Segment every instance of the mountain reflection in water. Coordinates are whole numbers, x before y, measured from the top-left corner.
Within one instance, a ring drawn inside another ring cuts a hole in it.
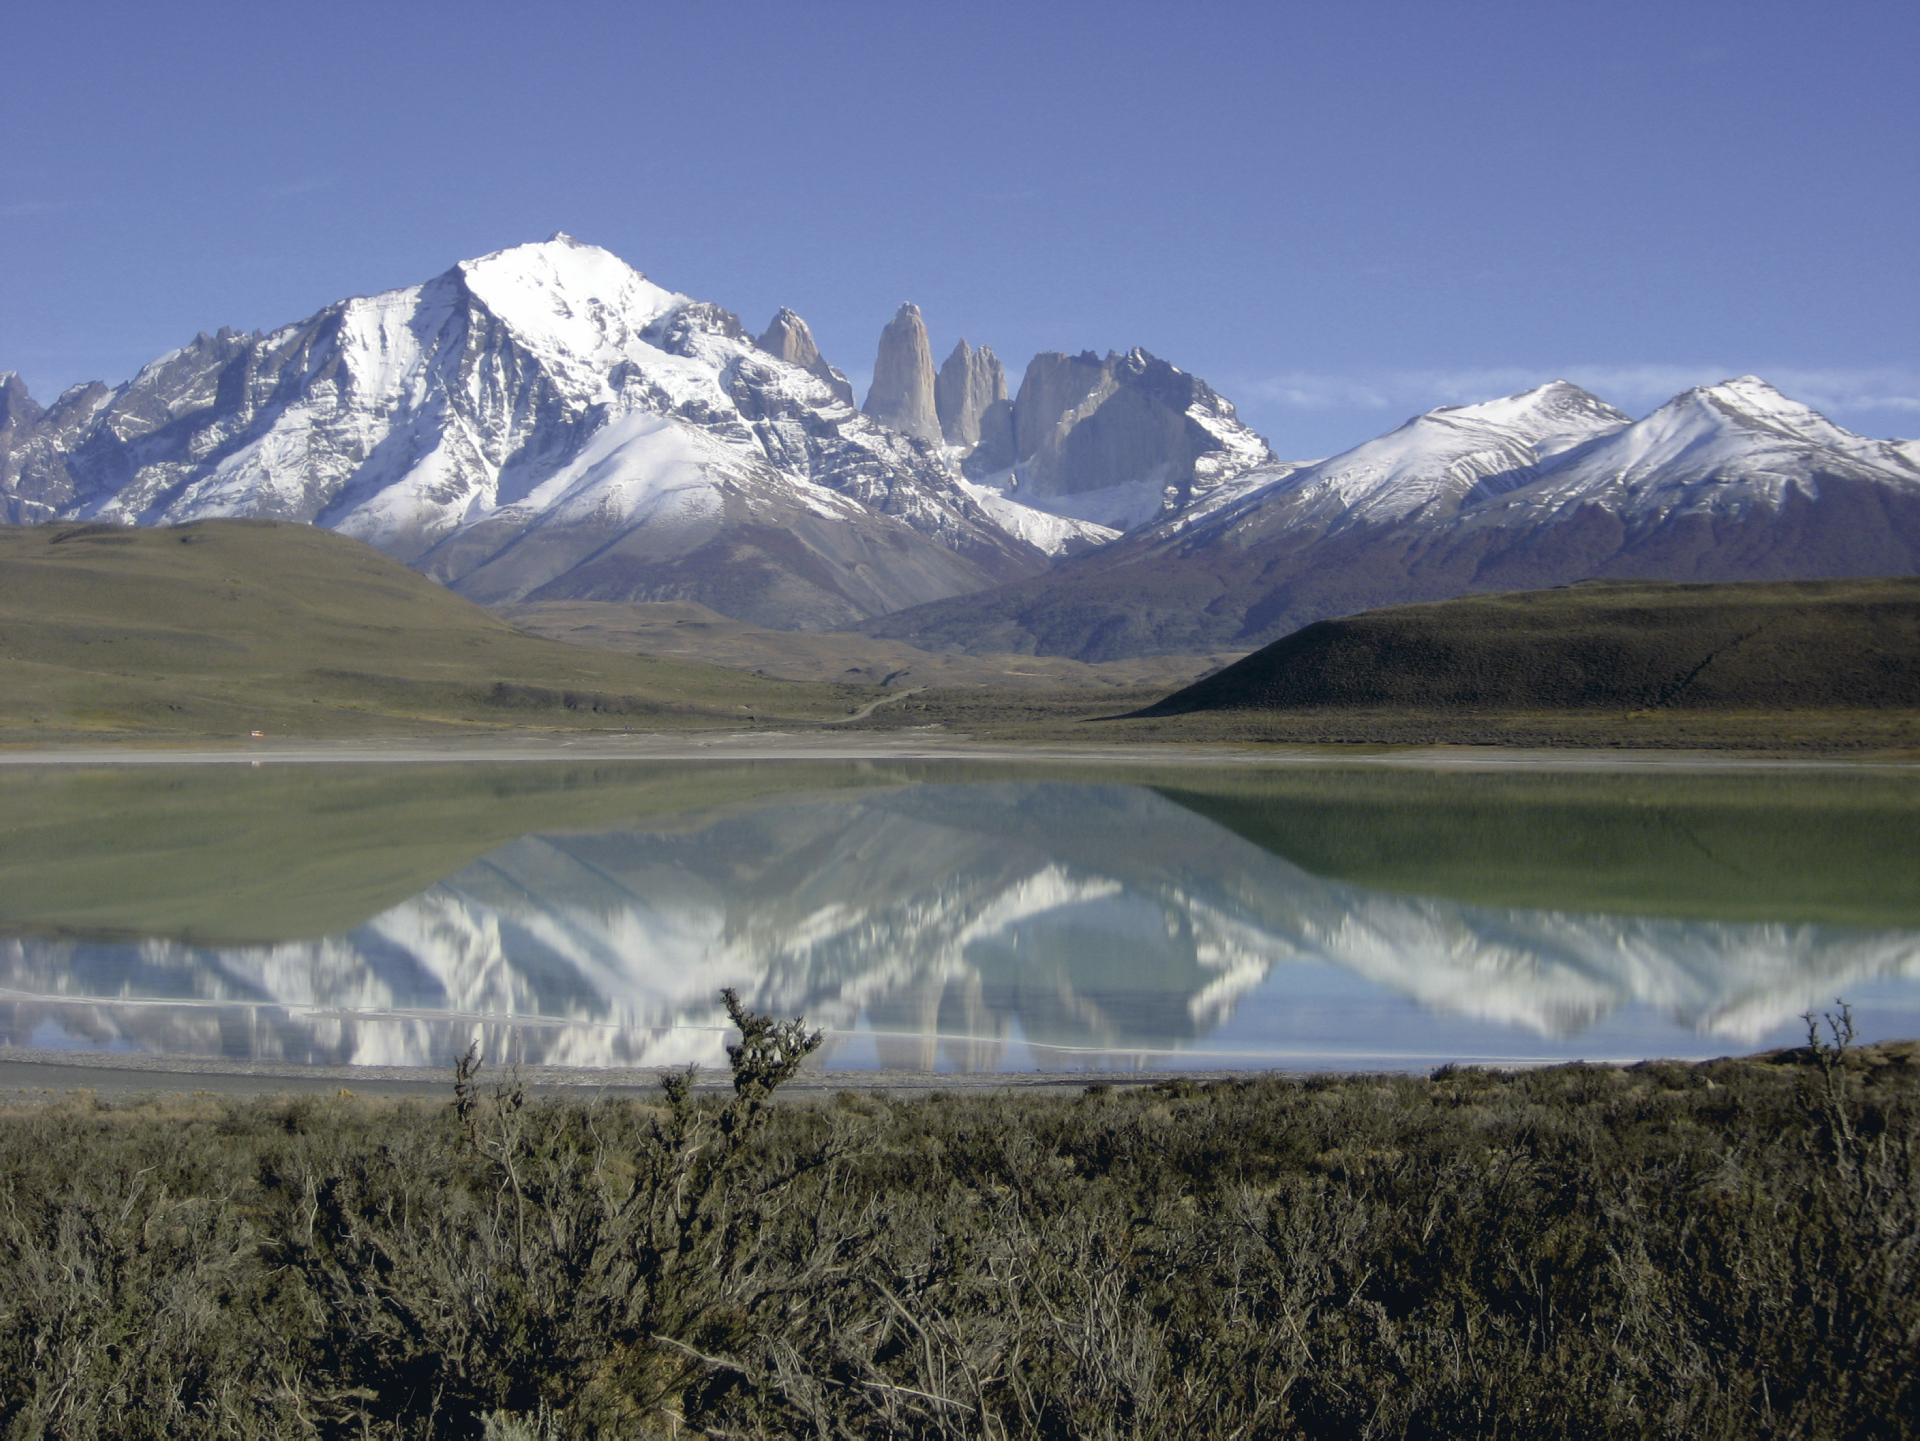
[[[831,1060],[914,1069],[1131,1065],[1189,1052],[1195,1060],[1256,990],[1283,1008],[1289,977],[1337,971],[1354,994],[1377,997],[1361,1033],[1316,1037],[1343,1057],[1392,1056],[1439,1017],[1505,1028],[1518,1041],[1575,1037],[1627,1006],[1730,1048],[1751,1044],[1810,1006],[1868,982],[1920,980],[1920,935],[1910,930],[1687,920],[1494,907],[1374,890],[1312,874],[1153,790],[1128,784],[925,784],[790,800],[718,815],[689,831],[524,835],[342,935],[255,945],[30,938],[0,939],[0,1024],[10,1045],[61,1044],[306,1063],[442,1066],[476,1036],[490,1053],[547,1065],[724,1064],[720,987],[735,986],[754,1008],[828,1028]],[[1273,1036],[1241,1035],[1231,1064],[1285,1059]]]

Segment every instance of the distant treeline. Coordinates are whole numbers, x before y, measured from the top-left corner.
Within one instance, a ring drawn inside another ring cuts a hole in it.
[[[898,1101],[849,1092],[823,1104],[769,1101],[807,1041],[791,1026],[749,1030],[731,1098],[703,1097],[675,1078],[656,1105],[535,1099],[466,1070],[447,1105],[331,1100],[64,1102],[0,1112],[0,1433],[8,1437],[1146,1437],[1909,1436],[1920,1430],[1920,1215],[1916,1215],[1920,1072],[1913,1047],[1848,1048],[1845,1023],[1813,1047],[1775,1060],[1295,1079],[1088,1089],[1076,1097],[953,1094]]]

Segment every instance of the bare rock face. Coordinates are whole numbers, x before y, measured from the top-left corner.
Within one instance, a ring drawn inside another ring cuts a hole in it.
[[[982,423],[1008,395],[1003,365],[990,347],[973,348],[963,337],[941,367],[936,382],[936,404],[943,434],[948,444],[971,449],[983,443]]]
[[[16,447],[23,447],[37,428],[44,415],[44,409],[32,399],[25,384],[16,372],[0,372],[0,495],[10,490],[20,465],[13,458]]]
[[[824,360],[806,322],[791,309],[782,306],[757,342],[758,347],[777,358],[805,369],[827,384],[837,398],[849,406],[854,404],[854,389],[841,371]]]
[[[1182,505],[1192,494],[1272,458],[1262,440],[1237,421],[1231,406],[1201,380],[1137,348],[1122,355],[1040,353],[1029,365],[1013,408],[1014,454],[1024,491],[1038,497],[1059,497],[1123,487],[1170,489]]]
[[[4,444],[8,437],[32,427],[44,412],[32,398],[25,384],[16,372],[0,372],[0,444]]]
[[[111,393],[101,381],[73,385],[45,410],[32,398],[16,373],[0,375],[0,524],[26,524],[54,518],[60,506],[71,500],[77,489],[67,464],[68,452],[106,404]]]
[[[936,379],[926,327],[916,304],[904,303],[882,333],[864,413],[893,430],[939,445],[943,439],[936,401]]]

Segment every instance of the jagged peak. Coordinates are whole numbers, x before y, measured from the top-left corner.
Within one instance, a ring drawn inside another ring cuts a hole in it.
[[[795,357],[787,353],[790,348],[797,348],[817,357],[817,350],[810,327],[801,315],[789,307],[782,306],[776,312],[756,343],[762,349],[790,360]]]
[[[14,371],[0,371],[0,435],[17,426],[32,424],[44,411],[31,395],[23,379]]]

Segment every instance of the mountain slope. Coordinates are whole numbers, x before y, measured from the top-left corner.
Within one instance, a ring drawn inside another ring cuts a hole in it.
[[[1484,590],[1539,588],[1608,576],[1697,581],[1887,575],[1920,571],[1920,466],[1897,444],[1855,436],[1751,376],[1684,394],[1637,423],[1574,386],[1559,383],[1488,405],[1437,410],[1355,450],[1311,466],[1261,468],[1241,476],[1228,492],[1040,578],[883,617],[859,628],[927,648],[1062,654],[1085,660],[1260,645],[1324,617]]]
[[[938,452],[855,413],[796,316],[776,317],[762,349],[730,313],[660,288],[607,252],[560,236],[460,264],[425,284],[339,303],[270,335],[205,334],[116,389],[76,387],[43,413],[12,400],[0,422],[0,492],[9,522],[79,519],[149,525],[237,515],[310,522],[365,540],[475,599],[691,599],[770,626],[824,627],[1040,571],[1046,556],[999,525],[942,464]]]

